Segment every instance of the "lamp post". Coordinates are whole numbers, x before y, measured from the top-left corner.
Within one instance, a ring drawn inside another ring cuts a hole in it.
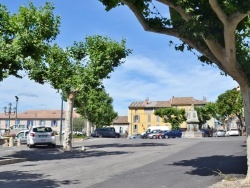
[[[17,107],[19,98],[16,96],[15,95],[16,101],[16,118],[15,123],[17,126]]]
[[[13,104],[9,103],[9,107],[7,108],[8,107],[4,107],[4,112],[6,116],[9,116],[9,120],[8,129],[10,129],[10,116],[14,116],[16,113],[16,107],[13,108],[13,112],[12,109],[12,105]]]

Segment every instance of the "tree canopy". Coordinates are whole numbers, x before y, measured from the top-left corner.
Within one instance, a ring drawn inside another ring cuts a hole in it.
[[[80,100],[77,100],[77,106],[82,116],[90,118],[95,122],[97,122],[97,116],[93,112],[99,115],[103,113],[103,119],[99,119],[99,123],[108,119],[107,115],[113,115],[108,118],[113,118],[117,114],[111,110],[113,110],[111,105],[112,99],[106,95],[103,89],[104,87],[101,80],[110,78],[110,74],[115,68],[123,63],[125,57],[131,53],[131,50],[127,49],[125,44],[126,44],[124,39],[119,43],[107,37],[98,36],[87,36],[84,42],[76,42],[71,46],[64,49],[55,44],[50,49],[47,54],[43,65],[38,67],[35,62],[31,64],[32,68],[30,72],[30,75],[33,79],[38,77],[45,82],[48,82],[54,89],[61,90],[67,98],[67,111],[65,120],[66,126],[64,141],[64,149],[70,150],[72,146],[71,134],[72,126],[72,114],[75,100],[78,93]],[[104,101],[108,104],[106,108],[104,106]],[[109,114],[105,114],[109,108],[110,112]],[[103,101],[99,102],[95,97]],[[99,104],[102,108],[98,109]]]
[[[173,130],[180,129],[180,124],[185,121],[186,121],[186,114],[185,109],[181,109],[171,107],[167,108],[161,108],[156,110],[155,115],[162,117],[165,123],[170,123],[172,127],[171,129]]]
[[[105,125],[110,125],[115,118],[118,114],[114,111],[113,106],[113,100],[106,92],[103,88],[96,88],[88,91],[87,93],[83,92],[79,93],[76,97],[75,103],[75,107],[77,107],[76,111],[91,122],[95,124],[97,127],[101,127]]]
[[[23,76],[17,71],[24,70],[29,71],[31,68],[30,63],[36,64],[37,66],[41,66],[41,62],[44,61],[44,56],[49,48],[50,44],[56,37],[59,33],[60,17],[53,14],[54,6],[48,2],[44,7],[36,8],[31,2],[28,7],[21,6],[18,12],[14,14],[10,14],[6,6],[0,4],[0,48],[0,81],[1,81],[11,75],[21,78]],[[38,75],[35,81],[42,82]]]
[[[234,116],[236,115],[240,121],[242,127],[243,107],[243,101],[241,92],[235,88],[231,90],[228,90],[224,93],[218,96],[218,98],[216,102],[218,108],[218,112],[221,116],[225,118],[229,116]]]
[[[98,0],[105,6],[107,11],[119,6],[124,5],[130,9],[144,29],[146,31],[172,36],[181,40],[181,44],[174,44],[170,41],[174,46],[176,50],[183,51],[187,50],[193,52],[203,64],[215,64],[221,69],[222,74],[229,75],[238,82],[241,90],[244,102],[244,109],[246,125],[250,126],[250,15],[250,0],[239,1],[229,0],[194,0],[190,1],[184,0]],[[248,164],[250,164],[250,130],[247,133],[247,148]],[[156,6],[164,6],[170,8],[165,12],[159,12]],[[250,182],[250,165],[248,165],[248,172],[246,180]]]

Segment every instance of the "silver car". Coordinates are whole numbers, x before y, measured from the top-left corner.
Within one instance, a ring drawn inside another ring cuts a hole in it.
[[[27,146],[31,148],[32,147],[36,145],[45,145],[52,146],[54,148],[56,145],[56,139],[55,134],[52,129],[51,127],[45,126],[33,126],[35,127],[31,127],[31,128],[28,135],[27,140]]]
[[[226,131],[222,130],[217,130],[214,134],[213,132],[213,137],[225,137],[226,135]]]
[[[26,144],[27,142],[27,138],[29,131],[30,130],[21,130],[23,131],[19,131],[16,136],[14,140],[15,143],[19,142],[17,141],[20,140],[21,144]]]

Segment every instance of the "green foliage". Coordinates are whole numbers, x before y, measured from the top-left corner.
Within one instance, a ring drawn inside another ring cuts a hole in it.
[[[217,119],[219,118],[218,114],[217,113],[217,107],[215,103],[210,102],[208,103],[203,107],[194,107],[194,108],[197,112],[199,123],[199,128],[201,128],[203,124],[204,124],[213,117]]]
[[[109,74],[118,66],[124,62],[123,58],[125,58],[132,51],[126,48],[124,39],[119,43],[114,41],[107,37],[97,36],[93,36],[91,37],[86,37],[85,42],[75,42],[73,46],[63,49],[56,45],[51,46],[49,51],[47,51],[44,64],[38,67],[35,62],[31,62],[32,69],[30,72],[30,77],[34,79],[39,78],[42,80],[51,84],[53,88],[57,89],[61,89],[63,92],[68,94],[75,91],[80,92],[87,92],[93,88],[102,87],[102,79],[109,78]]]
[[[236,89],[231,89],[233,90],[228,90],[224,93],[218,96],[218,98],[216,102],[218,110],[218,113],[222,116],[226,117],[231,115],[235,115],[240,116],[242,117],[243,113],[243,101],[241,92]]]
[[[75,131],[82,132],[83,129],[85,124],[85,120],[82,118],[73,118],[73,130]]]
[[[174,45],[176,50],[184,52],[185,50],[192,51],[202,63],[210,64],[215,63],[222,70],[222,74],[228,74],[232,76],[232,72],[228,72],[227,65],[223,64],[218,56],[217,57],[211,49],[214,47],[207,44],[207,40],[213,41],[222,49],[226,48],[224,38],[225,38],[224,34],[225,28],[222,22],[212,8],[209,0],[194,0],[190,1],[184,0],[170,0],[161,4],[164,6],[169,7],[169,12],[159,12],[153,0],[99,0],[106,8],[107,11],[121,5],[125,5],[129,7],[146,30],[152,32],[173,36],[179,38],[182,42],[179,44],[174,44],[171,40],[169,44]],[[227,20],[233,19],[241,14],[248,14],[245,18],[241,20],[235,29],[235,35],[236,39],[235,43],[236,47],[236,58],[241,70],[246,76],[249,86],[250,84],[250,70],[249,66],[250,58],[249,53],[250,55],[250,21],[249,17],[250,5],[250,0],[239,1],[231,0],[227,0],[223,1],[217,1],[218,5],[217,6],[225,15]]]
[[[155,115],[157,115],[164,119],[165,124],[166,123],[170,123],[172,127],[172,130],[179,129],[180,129],[180,124],[186,121],[186,117],[185,113],[186,113],[184,109],[173,108],[171,107],[169,108],[162,108],[158,109],[155,111]]]
[[[75,107],[77,107],[77,112],[90,121],[98,125],[109,125],[118,114],[113,110],[112,102],[112,98],[107,95],[101,80],[111,77],[109,75],[115,68],[123,63],[126,56],[132,52],[126,48],[124,39],[119,43],[107,37],[97,36],[93,36],[91,37],[86,37],[85,42],[75,42],[73,46],[63,49],[56,45],[51,46],[50,50],[47,52],[44,67],[37,67],[33,64],[33,68],[30,73],[31,77],[35,78],[38,77],[51,84],[55,89],[60,90],[69,98],[70,94],[76,93]]]
[[[75,103],[77,107],[77,112],[96,125],[97,127],[111,124],[115,117],[117,117],[117,113],[114,111],[112,103],[113,99],[106,93],[104,89],[96,88],[98,89],[93,89],[91,90],[87,93],[78,93]]]
[[[60,18],[53,15],[54,6],[49,3],[42,7],[38,8],[34,7],[34,6],[31,2],[28,7],[20,6],[18,13],[12,15],[8,12],[6,7],[4,5],[0,4],[0,61],[0,80],[2,80],[10,75],[18,77],[23,77],[17,72],[20,70],[31,70],[33,66],[29,66],[33,64],[39,67],[39,66],[43,66],[43,59],[49,47],[50,42],[55,39],[59,32]],[[40,78],[36,76],[35,81],[42,82]]]

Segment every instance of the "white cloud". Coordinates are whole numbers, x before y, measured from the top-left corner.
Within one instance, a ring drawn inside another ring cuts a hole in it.
[[[114,103],[115,109],[119,111],[119,115],[126,115],[130,103],[136,101],[142,101],[147,97],[154,101],[161,100],[169,100],[172,96],[181,97],[193,97],[196,99],[201,99],[205,96],[208,101],[215,101],[219,95],[223,93],[227,90],[236,87],[238,84],[229,77],[221,76],[218,69],[207,65],[203,66],[201,64],[189,62],[185,62],[185,64],[179,60],[169,62],[165,62],[140,56],[132,56],[126,59],[125,64],[120,67],[112,74],[111,79],[104,81],[107,92],[114,98]],[[186,58],[190,57],[186,54]],[[125,106],[120,106],[121,104]]]
[[[32,81],[27,78],[19,79],[11,76],[0,83],[1,92],[0,93],[0,107],[2,106],[3,107],[8,105],[8,103],[12,103],[15,106],[16,102],[15,96],[18,96],[19,100],[18,101],[18,111],[30,110],[37,109],[60,109],[61,103],[60,94],[55,91],[49,84],[43,84],[45,85],[38,84],[33,81]]]

